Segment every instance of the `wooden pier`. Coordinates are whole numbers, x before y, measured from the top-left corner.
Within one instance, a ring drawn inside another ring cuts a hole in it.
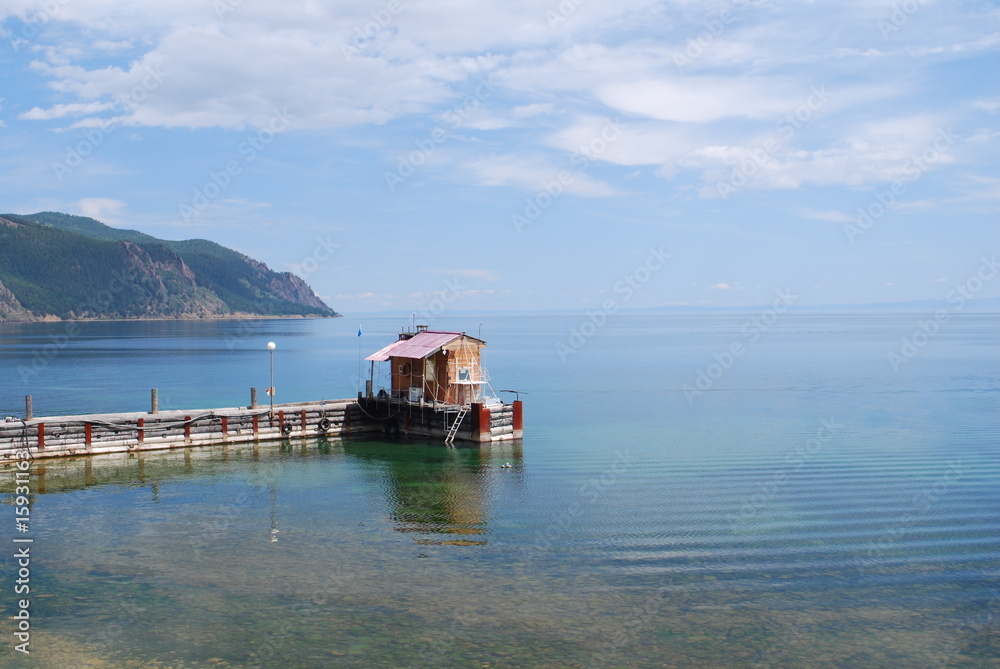
[[[480,353],[486,342],[463,332],[431,331],[425,326],[416,326],[416,332],[401,332],[397,340],[369,356],[371,374],[364,392],[352,399],[259,406],[256,388],[251,388],[249,407],[160,412],[157,389],[151,389],[150,412],[35,417],[31,396],[26,397],[24,418],[8,418],[0,422],[0,464],[17,460],[169,449],[199,446],[281,440],[371,435],[389,438],[410,437],[439,440],[451,446],[455,441],[483,444],[522,439],[523,417],[519,391],[499,391],[515,393],[516,400],[507,404],[493,394],[485,368],[480,365]],[[389,387],[374,391],[375,362],[389,363]],[[267,391],[273,403],[273,341],[266,346],[272,354],[272,383]]]
[[[456,425],[456,419],[462,408],[454,405],[424,406],[403,401],[361,397],[354,399],[276,405],[272,408],[257,406],[203,410],[158,411],[154,403],[153,412],[142,412],[44,417],[32,417],[29,410],[25,418],[0,421],[0,462],[9,462],[27,457],[34,459],[97,454],[155,450],[300,438],[335,438],[350,435],[365,436],[447,438],[476,443],[517,439],[522,435],[520,402],[489,406],[474,403]]]

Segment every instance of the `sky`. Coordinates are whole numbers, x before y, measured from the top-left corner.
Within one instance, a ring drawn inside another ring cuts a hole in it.
[[[397,310],[433,316],[451,310],[626,309],[670,306],[753,307],[783,300],[802,306],[937,300],[952,305],[957,289],[976,299],[1000,297],[1000,280],[993,281],[1000,202],[1000,8],[995,3],[927,0],[660,0],[420,0],[173,0],[156,4],[123,0],[4,0],[0,13],[0,212],[66,211],[169,239],[207,238],[304,278],[331,307],[344,314]]]

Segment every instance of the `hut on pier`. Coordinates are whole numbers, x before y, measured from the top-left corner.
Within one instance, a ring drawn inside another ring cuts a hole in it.
[[[416,333],[400,332],[399,339],[366,358],[371,364],[374,379],[374,362],[388,362],[390,366],[390,386],[387,390],[393,398],[406,400],[413,403],[438,403],[454,405],[469,405],[483,401],[483,388],[489,380],[480,362],[482,348],[486,345],[484,341],[461,332],[434,331],[418,325]]]

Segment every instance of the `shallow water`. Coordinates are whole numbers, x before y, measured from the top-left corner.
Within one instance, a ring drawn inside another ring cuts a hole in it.
[[[493,317],[433,324],[476,333],[481,320],[494,387],[526,390],[524,443],[481,449],[372,441],[304,442],[75,459],[35,466],[32,520],[33,653],[27,658],[14,655],[10,619],[2,623],[2,658],[12,666],[318,667],[1000,666],[1000,397],[997,316],[958,316],[896,373],[885,357],[913,332],[923,315],[785,316],[755,342],[742,331],[748,315],[721,316],[617,315],[562,362],[556,348],[581,321],[574,316]],[[276,340],[276,383],[281,401],[352,396],[358,381],[358,323],[341,321],[83,324],[41,369],[20,375],[65,324],[0,327],[6,384],[0,394],[0,412],[15,413],[30,391],[38,413],[143,409],[151,384],[159,387],[163,409],[245,404],[249,385],[267,386],[266,340]],[[736,340],[747,349],[698,396],[683,391]],[[371,319],[360,342],[365,354],[391,340],[398,323]],[[12,547],[14,517],[9,511],[0,539]],[[2,601],[14,613],[14,595]]]

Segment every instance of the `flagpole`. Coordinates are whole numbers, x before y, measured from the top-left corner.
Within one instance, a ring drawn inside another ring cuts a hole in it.
[[[362,391],[362,381],[361,374],[362,364],[362,360],[361,351],[362,353],[361,343],[362,329],[359,323],[358,335],[357,333],[358,343],[358,372],[357,376],[359,384],[358,389],[359,396]]]

